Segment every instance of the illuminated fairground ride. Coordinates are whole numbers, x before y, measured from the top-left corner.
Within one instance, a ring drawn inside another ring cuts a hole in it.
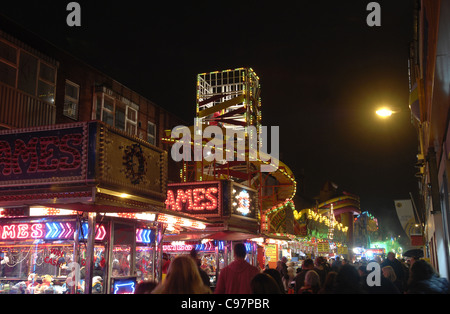
[[[257,191],[258,210],[255,216],[260,224],[260,233],[269,236],[294,238],[296,231],[296,222],[293,216],[294,203],[292,199],[296,192],[296,182],[292,171],[284,164],[274,157],[260,151],[256,158],[251,158],[251,146],[254,142],[249,139],[249,129],[256,130],[256,148],[260,148],[263,144],[259,141],[262,130],[261,120],[262,120],[259,78],[251,68],[239,68],[231,70],[219,71],[199,74],[197,80],[197,103],[195,125],[190,127],[191,134],[200,136],[200,140],[189,141],[193,152],[189,161],[183,160],[183,167],[180,173],[181,182],[217,181],[222,180],[229,181],[246,187],[250,190]],[[212,160],[203,154],[201,160],[194,156],[195,149],[203,149],[212,143],[213,149],[205,154],[218,153],[224,155],[231,152],[233,158],[216,158]],[[222,130],[223,137],[208,136],[203,132],[207,126],[216,126]],[[240,139],[231,131],[242,131],[245,135],[245,149],[238,150]],[[179,142],[181,138],[170,138],[170,130],[163,141],[172,144]],[[272,172],[264,172],[261,167],[277,164],[276,170]],[[233,206],[239,206],[238,196],[231,195],[237,199],[232,202]],[[291,218],[290,223],[286,223],[287,216]]]

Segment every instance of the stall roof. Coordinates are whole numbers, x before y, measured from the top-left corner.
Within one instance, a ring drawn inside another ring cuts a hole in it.
[[[165,241],[193,241],[197,240],[206,239],[226,241],[241,241],[261,237],[258,235],[248,233],[233,231],[219,231],[214,233],[208,232],[192,232],[179,234],[169,235],[165,235],[164,238]]]

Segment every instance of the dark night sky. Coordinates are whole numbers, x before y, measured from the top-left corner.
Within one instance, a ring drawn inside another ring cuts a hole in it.
[[[281,136],[280,143],[281,160],[298,176],[304,168],[306,196],[315,197],[326,180],[334,181],[342,189],[360,196],[362,209],[372,212],[386,228],[399,228],[393,200],[409,198],[408,192],[416,193],[417,188],[414,165],[417,152],[417,141],[408,110],[408,49],[412,36],[413,5],[411,0],[379,0],[382,11],[382,27],[368,27],[366,23],[368,0],[314,1],[162,1],[79,1],[82,11],[82,27],[71,28],[66,25],[66,6],[70,1],[38,1],[9,1],[3,4],[0,12],[85,61],[187,121],[194,118],[197,73],[247,66],[253,68],[261,79],[262,91],[263,125],[280,125]],[[400,112],[388,120],[379,120],[374,112],[383,103],[397,108]]]

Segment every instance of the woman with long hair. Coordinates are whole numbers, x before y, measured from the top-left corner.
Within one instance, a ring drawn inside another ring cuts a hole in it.
[[[206,286],[203,282],[195,262],[190,256],[183,256],[183,255],[175,258],[171,263],[168,270],[168,273],[164,281],[155,288],[152,293],[155,294],[207,294],[211,293],[210,288]]]

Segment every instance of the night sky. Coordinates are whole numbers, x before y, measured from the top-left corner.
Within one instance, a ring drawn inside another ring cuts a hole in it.
[[[197,73],[241,67],[252,67],[261,79],[263,126],[280,125],[280,145],[281,159],[299,177],[303,170],[305,178],[304,193],[311,198],[319,194],[320,189],[327,180],[334,182],[341,189],[360,196],[362,210],[372,212],[384,227],[401,233],[393,200],[409,198],[409,192],[417,193],[416,172],[417,136],[411,121],[408,105],[408,55],[412,34],[413,4],[411,0],[391,0],[377,1],[381,6],[382,14],[381,27],[369,27],[366,23],[368,0],[312,1],[141,1],[80,1],[82,23],[81,27],[68,27],[66,23],[68,1],[19,1],[4,3],[0,12],[58,46],[66,50],[187,121],[194,121]],[[375,110],[384,103],[400,111],[388,120],[381,120],[375,114]]]

